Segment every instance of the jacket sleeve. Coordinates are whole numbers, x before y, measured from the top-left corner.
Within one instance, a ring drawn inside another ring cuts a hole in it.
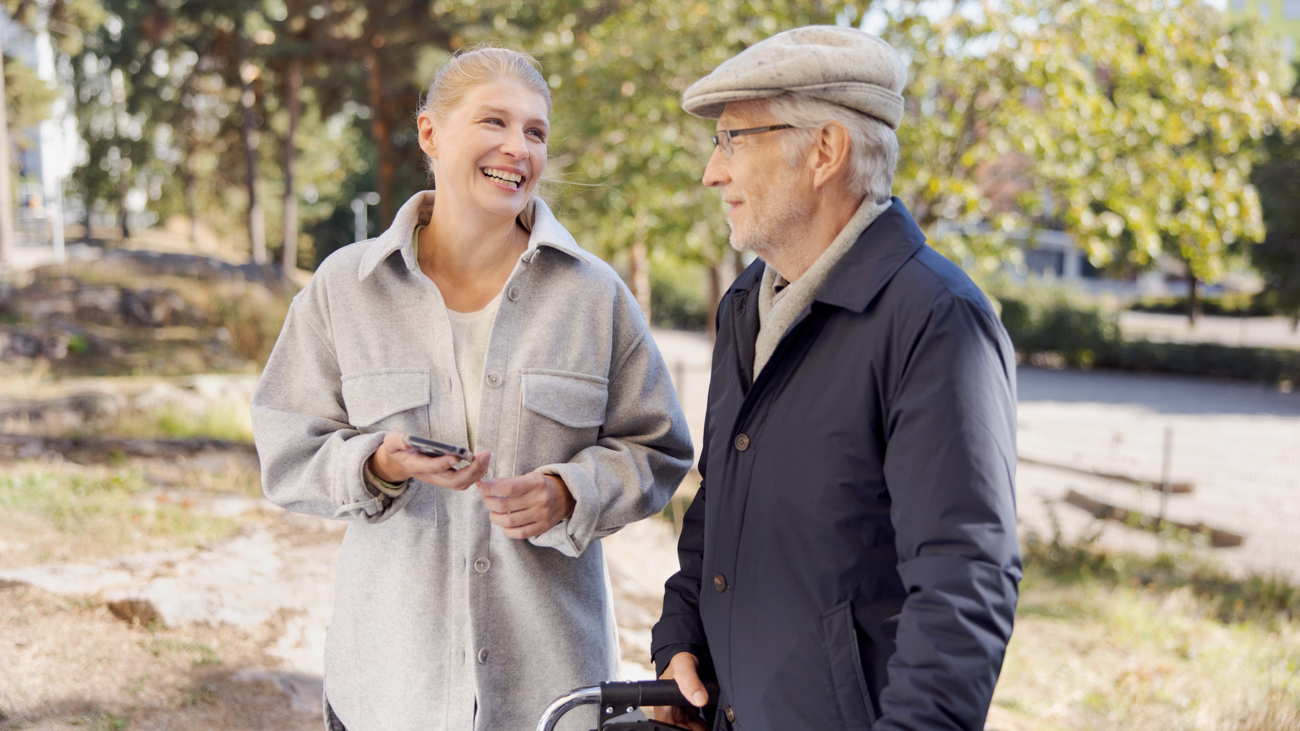
[[[888,664],[888,682],[879,699],[882,712],[874,731],[983,728],[1012,628],[1021,574],[1013,485],[1016,464],[1014,358],[1008,336],[989,307],[951,295],[937,303],[911,342],[899,346],[907,352],[887,407],[884,474],[890,497],[900,575],[908,593],[899,618],[895,652]]]
[[[312,299],[316,288],[310,287],[296,297],[252,398],[252,418],[255,442],[261,464],[263,488],[268,499],[289,510],[327,517],[381,522],[401,508],[415,492],[409,489],[394,497],[366,486],[365,463],[383,441],[383,433],[362,434],[349,423],[341,392],[341,374],[321,306]]]
[[[665,363],[642,320],[641,331],[611,365],[605,419],[595,444],[580,451],[568,462],[541,466],[536,471],[561,477],[577,503],[572,516],[541,535],[528,539],[535,545],[553,548],[576,558],[592,541],[613,533],[625,525],[647,517],[663,509],[690,468],[693,454],[689,431]]]

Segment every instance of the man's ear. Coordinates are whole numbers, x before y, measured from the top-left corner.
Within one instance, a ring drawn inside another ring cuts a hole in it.
[[[848,173],[851,150],[851,138],[847,127],[839,121],[832,121],[822,124],[816,133],[811,152],[810,163],[814,187],[821,188],[830,182]]]

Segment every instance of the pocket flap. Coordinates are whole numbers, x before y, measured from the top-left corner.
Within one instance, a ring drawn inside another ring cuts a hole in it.
[[[523,374],[523,403],[527,409],[569,427],[576,428],[589,428],[603,425],[608,397],[608,379],[600,377],[562,371],[538,369],[524,369]]]
[[[345,377],[341,385],[342,395],[350,423],[355,427],[366,427],[394,414],[429,404],[430,400],[429,374],[427,370],[404,370],[361,373]]]

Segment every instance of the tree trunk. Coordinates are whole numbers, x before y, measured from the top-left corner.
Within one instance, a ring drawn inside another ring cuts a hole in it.
[[[296,268],[298,231],[298,202],[294,184],[297,152],[295,138],[300,116],[300,95],[303,78],[303,61],[299,58],[294,58],[289,61],[286,80],[286,93],[289,118],[287,134],[285,140],[283,217],[283,244],[281,254],[281,265],[286,275]]]
[[[644,240],[639,240],[633,243],[629,251],[629,270],[631,290],[648,323],[651,317],[651,300],[648,253]]]
[[[15,247],[10,172],[10,149],[7,122],[7,101],[3,73],[0,71],[0,275],[6,274],[14,265]],[[3,44],[0,40],[0,60],[3,60]]]
[[[371,107],[372,133],[376,146],[377,156],[377,192],[380,196],[378,230],[383,231],[390,225],[394,215],[395,175],[391,136],[391,125],[384,102],[383,81],[381,67],[377,55],[372,52],[366,58],[369,105]]]
[[[238,27],[239,70],[241,93],[241,108],[242,112],[241,141],[246,162],[246,184],[249,201],[248,212],[248,229],[250,238],[253,263],[263,264],[267,261],[263,213],[257,194],[257,132],[254,128],[255,95],[251,86],[251,42],[247,35],[241,18]]]
[[[1189,324],[1190,328],[1195,328],[1200,314],[1201,305],[1199,299],[1199,280],[1193,275],[1189,274],[1188,310]]]
[[[722,280],[724,275],[722,266],[717,264],[710,264],[709,269],[709,306],[707,320],[707,327],[711,340],[716,340],[717,313],[723,291],[722,286]]]
[[[196,116],[193,106],[195,73],[191,73],[187,78],[185,84],[189,107],[187,117],[189,122],[185,148],[185,160],[181,173],[184,190],[185,209],[188,220],[188,237],[191,244],[197,244],[197,209],[198,163],[197,159],[198,137],[195,121]]]

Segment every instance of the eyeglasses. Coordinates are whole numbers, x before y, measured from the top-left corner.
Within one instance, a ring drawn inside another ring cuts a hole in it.
[[[720,130],[712,138],[715,148],[720,148],[728,158],[733,154],[732,138],[740,136],[759,134],[774,131],[795,128],[792,124],[775,125],[735,130]]]

